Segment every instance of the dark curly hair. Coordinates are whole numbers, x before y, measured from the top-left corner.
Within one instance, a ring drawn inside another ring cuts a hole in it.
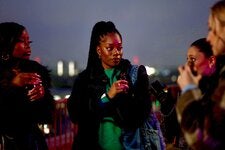
[[[25,28],[24,26],[14,22],[2,22],[4,23],[0,23],[0,54],[1,60],[7,60],[7,59],[12,57],[12,55],[14,48],[20,37],[22,33]]]

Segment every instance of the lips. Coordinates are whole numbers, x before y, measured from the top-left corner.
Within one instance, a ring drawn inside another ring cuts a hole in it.
[[[113,61],[116,63],[120,62],[121,59],[119,58],[113,58]]]
[[[30,56],[31,55],[30,51],[29,53],[26,53],[22,56]]]
[[[26,52],[28,53],[24,53],[23,56],[24,59],[30,59],[31,53],[32,52]]]

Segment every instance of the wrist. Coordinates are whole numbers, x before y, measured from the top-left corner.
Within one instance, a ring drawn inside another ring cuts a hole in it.
[[[109,93],[105,93],[105,95],[109,100],[113,99],[107,94]]]
[[[182,91],[182,94],[190,90],[197,88],[197,85],[193,84],[190,84],[186,85],[186,86],[182,88],[181,93]]]

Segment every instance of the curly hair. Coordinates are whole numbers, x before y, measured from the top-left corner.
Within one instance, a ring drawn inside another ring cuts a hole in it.
[[[12,56],[12,54],[15,46],[19,39],[19,38],[24,30],[25,30],[25,28],[24,26],[14,22],[2,22],[4,23],[0,23],[0,51],[1,61],[2,59],[11,58]]]

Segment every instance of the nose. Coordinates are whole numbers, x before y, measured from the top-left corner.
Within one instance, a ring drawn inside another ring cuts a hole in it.
[[[113,51],[115,55],[116,54],[121,54],[122,52],[122,50],[120,48],[114,47]]]
[[[189,66],[193,65],[194,63],[192,61],[188,60],[187,63]]]
[[[30,44],[25,44],[25,48],[28,49],[30,49]]]
[[[116,48],[114,48],[114,53],[116,53],[116,54],[121,52]]]
[[[121,58],[122,56],[122,55],[121,51],[120,51],[116,49],[115,49],[113,53],[114,56],[118,58]]]
[[[193,59],[189,58],[188,57],[186,62],[189,66],[193,66],[195,63],[195,61]]]
[[[32,42],[33,41],[26,41],[25,44],[30,45]]]
[[[209,34],[207,34],[206,41],[209,42]]]
[[[210,42],[212,34],[210,31],[209,31],[206,38],[207,42],[211,43]]]
[[[27,48],[30,48],[30,43],[31,45],[32,41],[25,41],[24,43]]]

